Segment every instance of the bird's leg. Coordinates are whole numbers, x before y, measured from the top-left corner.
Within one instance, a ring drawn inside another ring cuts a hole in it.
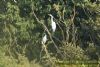
[[[46,45],[44,44],[42,44],[42,48],[40,54],[40,58],[41,60],[41,55],[44,50],[46,53],[46,55],[48,55],[47,48],[46,50]]]
[[[47,57],[52,65],[53,67],[54,65],[54,64],[51,58],[50,59],[50,55],[47,49],[47,47],[44,43],[42,46],[42,48],[45,52]]]
[[[43,43],[42,48],[45,52],[47,56],[48,59],[49,56],[48,51],[45,44],[44,45]]]

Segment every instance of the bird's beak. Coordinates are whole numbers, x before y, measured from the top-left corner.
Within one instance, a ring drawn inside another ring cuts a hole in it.
[[[48,14],[49,16],[51,15],[49,14]]]
[[[48,14],[49,16],[51,15],[49,14]]]

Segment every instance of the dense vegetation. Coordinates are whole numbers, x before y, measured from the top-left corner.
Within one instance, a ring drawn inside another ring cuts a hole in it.
[[[74,67],[87,67],[86,63],[84,62],[89,61],[94,61],[90,63],[93,65],[89,66],[92,67],[99,67],[100,55],[100,8],[100,1],[98,0],[0,0],[0,67],[58,67],[69,67],[71,62],[71,65],[72,63]],[[56,22],[57,26],[57,28],[55,32],[52,32],[51,26],[51,22],[50,17],[48,14],[52,14],[54,17],[54,21]],[[45,33],[46,35],[47,33],[47,41],[45,45],[45,48],[43,48],[43,44],[41,44],[42,39]],[[96,63],[94,64],[91,63]]]

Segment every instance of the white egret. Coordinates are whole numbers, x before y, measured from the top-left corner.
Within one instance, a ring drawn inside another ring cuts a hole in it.
[[[47,35],[45,34],[42,39],[42,44],[45,44],[47,40]]]
[[[50,13],[49,15],[51,18],[51,24],[53,32],[55,32],[56,28],[56,24],[53,19],[54,18]]]
[[[18,1],[14,0],[15,3],[18,3],[16,2]]]

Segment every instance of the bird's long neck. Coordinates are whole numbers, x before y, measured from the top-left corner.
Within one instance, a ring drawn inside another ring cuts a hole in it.
[[[53,17],[51,17],[51,22],[53,22]]]

